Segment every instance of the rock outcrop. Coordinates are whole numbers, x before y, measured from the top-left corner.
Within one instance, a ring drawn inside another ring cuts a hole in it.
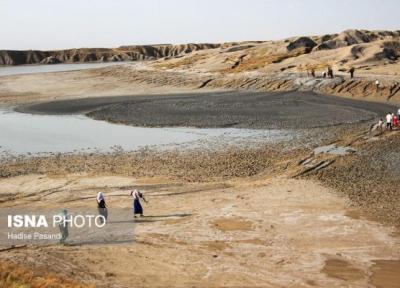
[[[51,56],[44,58],[41,62],[40,60],[40,64],[57,64],[62,62],[57,58],[53,56]]]
[[[391,38],[400,37],[400,31],[378,31],[356,30],[346,30],[337,35],[331,35],[335,37],[328,37],[328,35],[324,36],[326,41],[324,41],[315,48],[317,50],[324,50],[335,49],[339,48],[363,43],[367,43],[378,40],[383,40],[387,38]]]
[[[311,51],[316,45],[317,47],[317,43],[316,43],[311,39],[307,37],[301,37],[290,43],[289,44],[287,47],[287,51],[292,51],[299,48],[304,48],[307,53]]]

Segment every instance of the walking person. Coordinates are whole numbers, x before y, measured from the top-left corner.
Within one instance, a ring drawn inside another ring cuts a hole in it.
[[[130,195],[133,197],[132,209],[133,209],[134,216],[136,219],[136,215],[139,214],[141,218],[142,216],[143,218],[143,208],[141,204],[140,199],[144,199],[142,200],[146,203],[148,203],[148,202],[144,197],[143,193],[135,189],[136,190],[131,191]]]
[[[106,222],[108,217],[108,211],[104,196],[102,192],[98,192],[96,200],[97,200],[98,210],[99,215],[101,215],[100,222],[102,224]]]
[[[376,88],[376,92],[378,92],[380,87],[380,83],[379,80],[376,80],[375,83]]]
[[[68,216],[68,213],[66,209],[64,209],[60,211],[59,215],[60,215],[62,220],[60,221],[59,225],[59,229],[61,234],[61,238],[59,242],[61,244],[65,244],[66,241],[69,235],[68,225],[66,221]]]
[[[392,84],[394,85],[391,85],[390,90],[390,94],[392,97],[392,95],[395,91],[396,87],[397,89],[398,83],[397,81]]]
[[[351,67],[349,71],[351,79],[354,77],[355,68],[353,67]]]
[[[392,118],[392,114],[390,113],[389,112],[386,116],[386,129],[391,131],[392,129],[392,123],[393,119]]]
[[[334,78],[333,71],[331,67],[328,67],[328,71],[327,74],[329,78]]]
[[[378,128],[381,133],[383,132],[383,129],[384,123],[382,118],[380,118],[380,120],[378,122]]]
[[[399,119],[397,115],[393,114],[392,115],[392,119],[393,117],[392,124],[393,122],[393,127],[398,127],[399,125]]]
[[[383,131],[383,120],[381,117],[378,122],[379,123],[373,124],[372,123],[369,129],[369,134],[371,135],[372,132],[376,130],[380,132],[381,134]]]
[[[400,107],[397,112],[398,119],[400,119]]]

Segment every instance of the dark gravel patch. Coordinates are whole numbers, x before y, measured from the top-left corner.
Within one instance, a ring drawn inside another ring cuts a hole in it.
[[[56,114],[85,113],[95,119],[137,126],[162,127],[184,126],[189,127],[229,127],[263,129],[295,129],[334,126],[345,123],[353,123],[370,120],[389,111],[394,111],[394,107],[388,104],[361,101],[331,96],[320,95],[312,92],[296,92],[239,92],[178,94],[92,98],[42,103],[18,108],[19,111],[34,113]]]
[[[22,156],[3,161],[0,166],[0,178],[11,177],[30,174],[64,175],[68,173],[110,173],[120,175],[128,175],[136,177],[145,176],[145,177],[162,176],[188,181],[207,182],[215,180],[225,180],[233,178],[253,176],[262,173],[275,173],[282,170],[282,163],[304,155],[302,149],[293,150],[289,153],[272,147],[264,147],[240,149],[233,147],[226,147],[225,151],[208,151],[200,149],[185,151],[174,150],[164,151],[145,149],[139,151],[103,154],[60,154],[53,156],[26,157]]]

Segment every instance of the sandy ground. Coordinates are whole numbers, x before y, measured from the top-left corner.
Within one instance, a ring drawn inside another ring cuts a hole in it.
[[[65,199],[77,200],[68,203],[68,208],[81,207],[93,207],[97,191],[104,190],[111,212],[116,209],[130,206],[129,197],[111,195],[128,194],[127,187],[144,185],[149,204],[144,207],[146,216],[132,223],[135,227],[135,242],[115,245],[80,245],[79,240],[72,246],[59,246],[33,247],[1,252],[0,257],[22,263],[55,271],[59,275],[96,283],[103,287],[119,286],[152,286],[207,287],[213,286],[308,287],[366,287],[371,284],[382,285],[399,280],[399,267],[396,261],[400,255],[400,244],[393,229],[369,220],[356,209],[348,209],[345,200],[334,192],[310,180],[293,180],[283,176],[273,179],[255,178],[244,181],[234,181],[214,183],[181,183],[163,178],[143,179],[115,176],[71,175],[56,177],[30,175],[0,180],[1,193],[14,193],[17,189],[22,195],[34,192],[35,196],[22,197],[12,203],[13,207],[65,207]],[[51,195],[45,196],[47,189],[56,187]]]
[[[124,79],[108,75],[108,71],[114,71],[113,69],[109,70],[97,69],[91,69],[87,70],[83,70],[63,72],[43,73],[20,75],[6,76],[0,77],[0,102],[4,105],[11,105],[41,101],[89,97],[130,95],[141,94],[156,94],[172,92],[181,93],[191,91],[196,87],[190,86],[186,87],[183,85],[179,87],[175,85],[166,83],[162,86],[157,83],[157,78],[147,74],[143,78],[135,79],[130,78]],[[130,63],[132,64],[118,66],[117,70],[122,69],[126,66],[131,70],[142,69],[141,63]]]

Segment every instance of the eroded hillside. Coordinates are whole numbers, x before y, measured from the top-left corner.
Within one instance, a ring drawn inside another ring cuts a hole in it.
[[[220,44],[191,44],[177,45],[165,44],[163,45],[146,45],[124,46],[117,48],[86,48],[62,50],[48,51],[30,50],[26,51],[8,50],[0,50],[0,65],[44,64],[73,63],[80,62],[95,62],[118,61],[130,61],[154,59],[165,57],[174,57],[198,50],[218,48]]]

